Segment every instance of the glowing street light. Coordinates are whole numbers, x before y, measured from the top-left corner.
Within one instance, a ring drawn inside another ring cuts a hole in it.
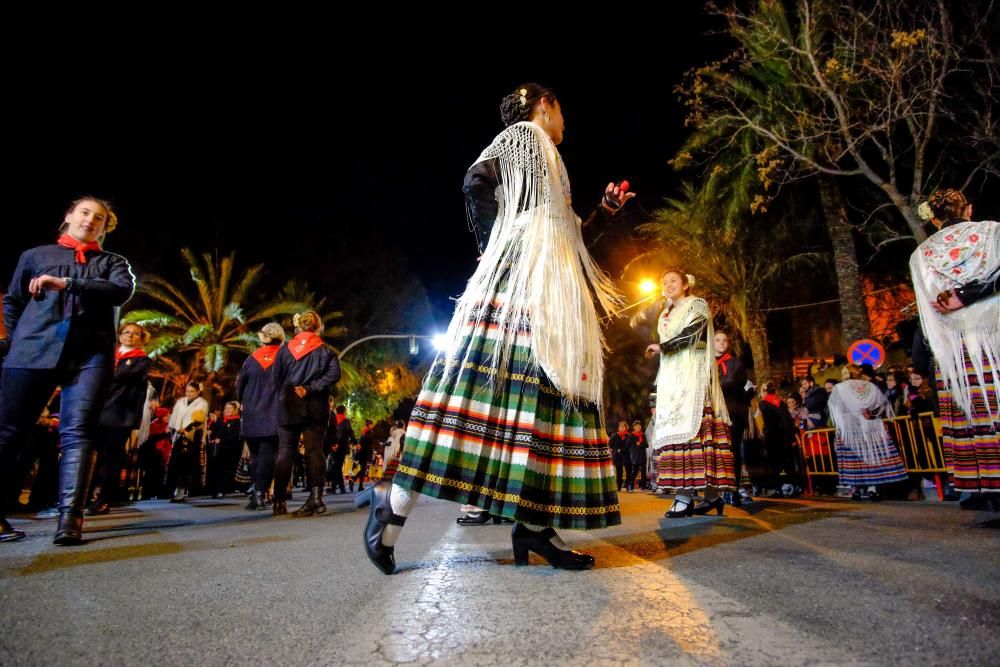
[[[643,294],[651,294],[655,291],[656,287],[656,283],[651,279],[645,279],[641,281],[639,286],[640,290]]]
[[[448,336],[445,334],[438,334],[433,336],[432,343],[435,349],[440,352],[447,350],[448,340]]]

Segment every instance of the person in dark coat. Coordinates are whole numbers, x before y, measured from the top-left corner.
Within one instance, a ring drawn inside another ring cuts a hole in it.
[[[278,424],[279,391],[272,378],[272,368],[281,345],[285,339],[285,332],[279,323],[273,322],[264,325],[257,335],[262,344],[244,363],[237,377],[236,386],[237,399],[242,403],[242,435],[246,440],[250,454],[250,461],[254,492],[246,509],[251,510],[264,510],[267,502],[267,494],[274,477],[275,462],[279,451]]]
[[[287,513],[285,494],[290,479],[293,460],[301,437],[304,444],[307,462],[307,473],[311,494],[306,503],[295,512],[295,516],[309,516],[327,511],[322,499],[325,475],[322,447],[329,418],[329,393],[342,374],[337,356],[319,337],[324,327],[319,315],[311,310],[295,316],[295,325],[299,333],[278,351],[272,371],[272,378],[279,393],[278,414],[279,455],[276,465],[274,495],[272,510],[275,515]]]
[[[223,414],[211,427],[209,435],[209,472],[208,485],[213,498],[221,498],[232,489],[237,467],[242,450],[241,421],[240,404],[236,401],[229,401],[224,405]]]
[[[730,420],[731,442],[734,464],[735,485],[736,489],[732,495],[732,505],[742,506],[742,499],[740,494],[744,452],[743,437],[747,427],[749,411],[750,395],[746,388],[748,381],[747,371],[742,361],[731,354],[729,337],[725,332],[719,331],[714,334],[713,342],[719,379]]]
[[[625,421],[620,421],[618,427],[618,431],[611,436],[608,443],[616,473],[616,482],[617,490],[620,491],[625,487],[626,483],[628,452],[629,424]]]
[[[640,490],[646,488],[647,484],[646,472],[648,443],[644,435],[642,422],[637,420],[632,423],[632,431],[627,443],[626,484],[629,491],[633,490],[637,473],[641,476]]]
[[[11,471],[27,437],[57,385],[62,387],[60,414],[61,457],[60,462],[60,518],[54,541],[58,545],[73,545],[82,543],[83,514],[91,468],[89,461],[95,442],[98,419],[113,371],[115,340],[115,308],[125,303],[133,294],[136,281],[126,258],[101,250],[100,241],[118,222],[108,203],[90,196],[74,201],[66,213],[58,242],[26,250],[20,257],[4,299],[3,310],[8,338],[0,346],[0,354],[6,352],[0,389],[0,470]],[[0,508],[0,542],[24,538],[24,532],[12,528],[5,518],[5,508]],[[0,499],[9,497],[10,478],[0,481]]]
[[[134,323],[124,323],[119,328],[119,345],[116,350],[112,382],[99,419],[98,440],[97,474],[94,481],[96,499],[89,513],[94,514],[107,514],[111,505],[119,500],[120,488],[120,475],[123,464],[126,444],[135,429],[140,427],[148,389],[148,377],[152,362],[141,347],[149,341],[149,334],[141,325]]]
[[[373,431],[374,427],[372,420],[365,420],[365,425],[362,431],[362,434],[358,440],[358,447],[355,455],[357,458],[356,462],[359,467],[357,473],[352,479],[350,483],[352,490],[355,482],[357,483],[357,491],[360,492],[364,490],[364,481],[367,475],[368,468],[372,461],[376,437]]]
[[[330,447],[330,461],[328,467],[328,477],[331,492],[338,490],[343,494],[347,493],[344,482],[343,469],[346,457],[357,441],[344,405],[338,405],[331,421],[328,433],[332,435]]]

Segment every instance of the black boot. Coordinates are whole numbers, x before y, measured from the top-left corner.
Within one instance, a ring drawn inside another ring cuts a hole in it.
[[[302,517],[325,513],[327,508],[323,502],[322,497],[323,487],[312,487],[311,493],[308,499],[299,509],[294,512],[294,516]]]
[[[60,517],[53,543],[62,546],[78,545],[82,542],[83,513],[93,467],[93,458],[89,452],[76,448],[62,453],[60,464]]]
[[[540,531],[533,531],[525,527],[520,523],[516,523],[512,531],[512,543],[516,565],[528,565],[529,552],[533,551],[544,559],[555,568],[571,570],[585,570],[593,568],[595,564],[593,556],[575,551],[558,549],[550,540],[557,533],[550,527]]]
[[[392,512],[389,496],[391,487],[388,483],[383,482],[371,486],[355,500],[356,507],[361,508],[371,505],[370,516],[364,531],[365,551],[371,561],[379,570],[388,575],[395,572],[394,547],[385,546],[382,542],[382,536],[386,525],[390,524],[401,526],[405,525],[406,517],[398,516]]]
[[[284,515],[288,513],[287,508],[286,502],[283,497],[279,499],[276,495],[272,500],[272,515],[276,516],[280,515]]]
[[[246,510],[262,510],[263,508],[261,501],[256,492],[252,492],[249,496],[247,505],[245,507]]]
[[[0,542],[6,542],[20,540],[27,536],[25,533],[12,527],[5,517],[0,516]]]
[[[267,496],[266,492],[254,492],[250,499],[249,503],[246,507],[246,509],[251,510],[262,511],[266,510],[267,500]]]

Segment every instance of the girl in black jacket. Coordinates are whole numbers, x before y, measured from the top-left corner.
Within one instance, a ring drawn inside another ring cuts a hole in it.
[[[146,400],[151,360],[141,348],[149,339],[149,334],[140,324],[126,323],[119,326],[119,345],[115,352],[114,375],[99,418],[97,475],[94,484],[97,497],[90,514],[107,514],[110,510],[110,504],[118,500],[120,474],[125,452],[125,446],[133,431],[139,428]]]
[[[9,339],[0,343],[0,353],[6,352],[0,389],[0,470],[10,470],[28,435],[57,385],[62,387],[60,417],[60,519],[53,543],[71,546],[82,542],[83,509],[89,488],[90,460],[104,396],[113,373],[115,340],[115,308],[125,303],[133,293],[135,280],[126,258],[101,250],[100,241],[118,222],[107,203],[93,197],[84,197],[72,203],[66,213],[58,242],[26,250],[21,256],[4,298],[3,311]],[[24,538],[24,532],[11,528],[0,506],[0,542]],[[0,498],[9,498],[7,485],[23,481],[7,479],[0,487]]]

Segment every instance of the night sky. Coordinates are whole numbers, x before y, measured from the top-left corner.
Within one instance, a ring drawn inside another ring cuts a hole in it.
[[[509,58],[490,47],[452,40],[431,46],[429,34],[408,43],[385,37],[368,52],[351,51],[308,35],[285,46],[261,41],[217,41],[206,33],[163,49],[135,34],[112,55],[80,51],[56,66],[22,70],[11,77],[13,121],[6,130],[8,236],[0,251],[0,280],[6,283],[22,249],[53,240],[66,203],[85,192],[112,200],[120,219],[120,229],[108,237],[107,247],[128,257],[138,275],[151,271],[182,279],[178,248],[237,250],[240,264],[267,263],[265,290],[301,277],[339,304],[336,266],[347,266],[378,281],[378,266],[365,267],[366,256],[395,251],[431,297],[437,327],[445,325],[451,312],[447,296],[459,293],[476,263],[475,239],[467,229],[461,186],[465,170],[500,129],[499,99],[524,80],[534,80],[553,87],[563,106],[568,131],[561,150],[569,167],[577,211],[586,216],[608,181],[628,178],[641,198],[627,225],[636,222],[679,182],[667,162],[684,137],[683,112],[672,90],[685,70],[723,53],[719,40],[704,36],[709,26],[698,2],[671,3],[672,19],[649,25],[650,16],[629,16],[628,29],[601,31],[598,20],[569,48],[539,35]],[[423,55],[442,47],[455,53],[448,57]]]

